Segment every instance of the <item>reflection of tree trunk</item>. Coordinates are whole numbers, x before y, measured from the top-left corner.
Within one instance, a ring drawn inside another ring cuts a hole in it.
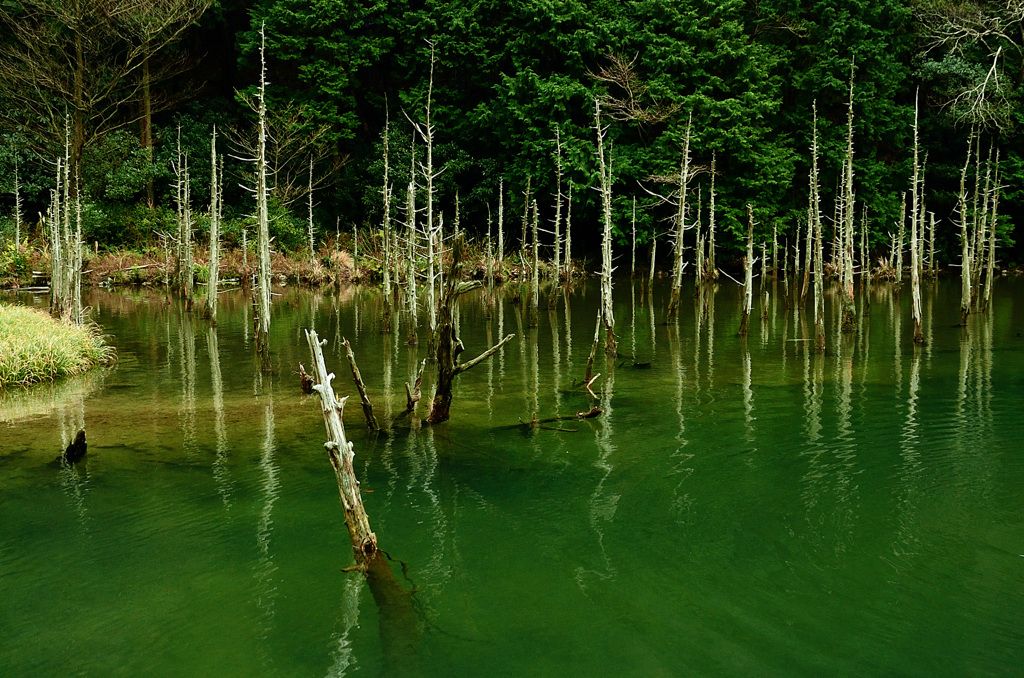
[[[364,573],[379,614],[379,631],[383,655],[385,676],[411,676],[420,675],[419,647],[421,641],[419,618],[413,606],[412,593],[404,588],[396,577],[386,556],[379,549],[366,561]]]

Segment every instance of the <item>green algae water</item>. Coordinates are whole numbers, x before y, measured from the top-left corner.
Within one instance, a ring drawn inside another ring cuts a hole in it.
[[[0,676],[391,676],[417,672],[424,676],[1013,675],[1024,667],[1024,314],[1021,281],[1000,279],[991,310],[960,328],[956,282],[925,286],[925,347],[912,345],[908,295],[876,288],[854,334],[842,335],[830,314],[826,355],[811,352],[811,321],[785,304],[780,284],[751,320],[749,337],[739,338],[739,291],[729,282],[665,322],[666,289],[616,284],[617,358],[597,357],[592,395],[580,386],[594,334],[597,285],[581,286],[540,311],[536,328],[522,308],[478,290],[463,297],[458,326],[469,358],[511,331],[517,339],[458,380],[450,423],[421,426],[434,375],[428,363],[418,417],[403,416],[406,382],[412,383],[425,349],[408,345],[404,319],[392,335],[381,335],[379,291],[352,287],[332,294],[282,288],[275,300],[271,337],[273,373],[261,376],[253,357],[250,310],[240,293],[223,294],[216,328],[152,291],[93,292],[87,302],[120,357],[115,367],[49,386],[0,395]],[[390,433],[368,434],[356,398],[344,412],[368,515],[415,615],[413,625],[397,623],[360,574],[341,571],[352,563],[317,398],[300,392],[297,366],[310,360],[302,329],[318,330],[339,395],[354,393],[340,339],[350,339],[379,418],[394,423]],[[88,455],[72,469],[52,462],[80,427],[88,432]],[[521,425],[596,408],[601,416]],[[46,299],[24,295],[18,303],[45,305]],[[399,650],[415,661],[396,664]]]

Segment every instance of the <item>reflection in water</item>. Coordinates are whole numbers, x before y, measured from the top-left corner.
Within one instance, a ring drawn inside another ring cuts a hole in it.
[[[90,475],[89,470],[89,457],[87,453],[83,460],[74,465],[60,464],[60,484],[78,518],[79,525],[84,532],[87,528],[88,518],[85,501],[89,488]],[[61,446],[54,456],[63,453],[81,430],[86,430],[84,396],[81,391],[69,395],[57,409],[61,442]]]
[[[94,369],[80,375],[50,383],[37,384],[29,388],[8,389],[0,392],[0,422],[11,424],[24,420],[59,413],[63,416],[65,412],[76,408],[80,402],[102,388],[107,373],[105,369]],[[62,442],[65,438],[70,442],[66,429],[75,424],[69,421],[62,424]]]
[[[494,378],[495,364],[497,360],[486,360],[487,366],[487,399],[488,421],[493,421],[493,416],[494,412],[493,408],[494,388]],[[489,314],[486,324],[486,346],[492,346],[494,342],[492,326]],[[488,309],[492,308],[488,305]]]
[[[852,349],[848,346],[853,339],[843,336],[840,328],[840,336],[836,344],[839,354],[834,358],[837,372],[836,379],[839,385],[837,409],[838,409],[837,434],[835,444],[835,490],[837,503],[835,524],[836,534],[836,556],[843,556],[853,541],[853,531],[856,520],[858,487],[855,479],[856,473],[856,443],[851,419],[852,411],[853,362]]]
[[[915,350],[912,360],[907,405],[907,414],[900,440],[900,454],[901,462],[897,475],[895,500],[898,513],[896,530],[892,551],[895,562],[884,559],[900,573],[912,562],[912,558],[918,554],[917,505],[919,501],[920,492],[918,479],[922,471],[921,455],[919,449],[918,395],[919,391],[921,358],[920,351]]]
[[[752,374],[751,355],[745,338],[741,338],[742,352],[742,386],[744,417],[746,440],[752,447],[755,443],[755,437],[753,424],[754,418],[753,413],[754,409],[752,385]]]
[[[231,504],[231,497],[233,489],[228,466],[227,443],[223,394],[223,383],[220,364],[220,356],[218,338],[215,328],[212,326],[207,329],[207,348],[210,360],[212,396],[214,412],[214,427],[216,450],[212,470],[217,488],[225,508],[229,508]]]
[[[894,377],[893,381],[896,389],[894,396],[898,402],[901,396],[903,376],[902,365],[902,318],[899,306],[899,299],[895,297],[895,293],[890,286],[888,296],[887,294],[890,322],[893,328],[894,364]]]
[[[531,415],[535,415],[539,413],[539,398],[540,382],[539,359],[539,338],[535,336],[534,341],[530,342],[530,361],[532,402],[530,410]]]
[[[352,576],[343,578],[341,608],[337,624],[339,630],[332,640],[332,663],[327,672],[325,678],[342,678],[348,674],[350,669],[354,672],[358,670],[357,659],[350,636],[352,629],[358,627],[360,595],[364,587],[363,577]]]
[[[419,512],[426,517],[424,522],[432,531],[430,541],[434,549],[428,562],[417,572],[422,572],[423,579],[433,593],[441,591],[452,575],[455,550],[455,539],[454,530],[445,514],[444,503],[441,498],[441,481],[435,431],[434,427],[428,426],[421,431],[419,450],[422,462],[418,469],[419,473],[410,479],[409,490],[419,490],[426,499],[426,506],[419,506]],[[447,549],[451,541],[451,552]]]
[[[505,337],[504,323],[505,315],[505,307],[504,300],[499,297],[498,304],[498,337]],[[505,346],[503,345],[499,350],[499,388],[504,384],[505,368]],[[488,345],[494,345],[492,343]]]
[[[392,394],[394,393],[393,376],[393,365],[392,367],[393,356],[397,354],[399,348],[392,342],[397,338],[398,332],[394,331],[387,334],[381,334],[382,343],[383,365],[382,369],[383,385],[384,415],[386,423],[393,420],[393,401]],[[385,427],[390,427],[385,423]]]
[[[649,291],[647,295],[647,315],[649,331],[649,340],[650,360],[653,363],[656,357],[656,349],[657,345],[656,338],[656,330],[654,306],[653,297],[653,293]]]
[[[195,388],[196,374],[195,357],[195,335],[191,314],[180,305],[178,306],[179,326],[178,338],[182,392],[179,414],[183,436],[182,442],[184,451],[190,455],[195,453],[197,445],[196,434],[196,401]]]
[[[713,283],[707,286],[707,292],[705,308],[707,321],[707,371],[708,387],[710,392],[714,394],[714,347],[715,325],[715,298],[717,290],[717,286]]]
[[[586,596],[588,583],[595,580],[607,580],[615,577],[616,571],[607,552],[604,537],[605,526],[612,521],[616,512],[620,495],[609,491],[605,486],[614,469],[611,458],[616,449],[613,439],[612,420],[612,395],[614,390],[615,374],[613,361],[609,360],[607,364],[607,376],[600,398],[600,406],[604,413],[595,421],[599,422],[595,427],[595,440],[598,451],[594,466],[603,473],[589,501],[589,520],[591,528],[596,534],[602,563],[599,567],[589,568],[581,566],[576,569],[575,576],[578,587]]]
[[[561,343],[558,333],[558,325],[557,312],[554,308],[549,311],[549,324],[551,328],[553,378],[554,411],[556,415],[561,414],[562,395],[561,384],[562,380],[561,347]]]
[[[258,634],[261,663],[266,667],[273,663],[266,643],[274,629],[274,619],[276,612],[276,600],[278,596],[278,585],[275,579],[277,568],[271,548],[271,540],[273,529],[272,511],[280,491],[279,471],[275,458],[275,426],[272,385],[268,383],[265,397],[264,412],[264,433],[259,468],[263,476],[261,486],[263,504],[256,532],[257,560],[254,570],[255,588],[255,601],[259,614]]]
[[[675,383],[676,387],[675,400],[678,430],[675,436],[676,446],[672,454],[672,465],[670,474],[679,477],[674,488],[672,506],[676,521],[682,524],[689,524],[693,501],[689,493],[684,490],[684,485],[694,470],[690,463],[694,455],[687,450],[689,443],[686,433],[686,421],[684,409],[684,398],[686,394],[684,362],[680,343],[677,339],[670,342],[670,353],[675,375]],[[699,353],[700,321],[698,312],[697,333],[695,344],[695,358]],[[699,384],[699,365],[694,365],[694,383]]]
[[[566,283],[563,288],[564,329],[562,338],[565,342],[566,354],[566,365],[572,365],[572,343],[571,320],[571,297],[568,283]],[[502,336],[499,332],[499,336]]]
[[[801,454],[807,463],[807,470],[801,478],[802,488],[801,493],[806,513],[806,518],[810,536],[817,542],[823,541],[821,520],[816,519],[815,514],[824,485],[827,481],[827,465],[824,459],[825,447],[822,441],[822,398],[824,357],[821,353],[808,350],[807,342],[803,342],[804,380],[804,450]]]

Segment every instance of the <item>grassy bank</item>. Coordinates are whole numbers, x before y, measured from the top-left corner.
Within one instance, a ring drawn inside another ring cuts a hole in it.
[[[105,344],[97,329],[89,326],[76,326],[60,322],[42,311],[20,306],[0,304],[0,389],[46,381],[80,373],[101,363],[108,362],[113,356],[113,349]]]

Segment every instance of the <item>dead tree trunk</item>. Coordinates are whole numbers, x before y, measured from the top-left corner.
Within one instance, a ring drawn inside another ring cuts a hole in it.
[[[419,674],[419,619],[408,591],[403,587],[395,576],[386,554],[378,547],[376,535],[370,529],[368,517],[363,506],[359,482],[355,475],[353,466],[354,454],[352,444],[347,441],[341,416],[346,397],[337,402],[331,383],[335,375],[327,373],[321,348],[322,344],[315,331],[306,331],[307,341],[311,349],[318,383],[313,387],[320,395],[328,440],[325,446],[335,472],[345,520],[356,563],[355,569],[364,575],[380,614],[379,627],[383,650],[385,667],[395,675],[411,676]]]
[[[261,25],[261,45],[260,49],[261,69],[258,97],[258,140],[256,164],[256,210],[258,234],[258,273],[256,343],[257,350],[261,357],[262,366],[265,371],[269,370],[269,340],[271,293],[271,269],[267,177],[266,138],[266,103],[265,99],[266,77],[265,38],[264,27]]]
[[[452,246],[450,268],[446,275],[438,315],[436,354],[438,373],[435,395],[426,421],[431,424],[441,423],[449,419],[455,377],[482,362],[495,353],[516,335],[510,334],[469,362],[461,364],[457,361],[464,347],[457,335],[454,319],[454,309],[463,288],[461,284],[463,249],[462,238],[456,238]]]
[[[561,277],[561,221],[563,201],[562,188],[563,171],[562,164],[562,146],[560,138],[560,130],[556,127],[556,198],[554,224],[554,252],[553,263],[554,267],[553,280],[555,284],[552,288],[552,292],[549,307],[554,309],[556,301],[554,290]]]
[[[911,290],[912,304],[913,340],[915,344],[923,344],[921,290],[921,250],[919,240],[919,214],[921,197],[920,192],[921,180],[919,162],[918,131],[918,112],[917,101],[915,98],[915,114],[913,132],[913,155],[911,217]]]
[[[386,118],[383,134],[383,158],[384,164],[382,193],[383,209],[382,223],[383,233],[383,266],[382,333],[390,334],[392,330],[392,311],[391,307],[392,299],[392,268],[394,264],[393,237],[391,223],[391,199],[392,191],[389,174],[389,122]]]
[[[612,179],[611,158],[606,163],[604,149],[604,138],[606,131],[601,125],[599,100],[595,99],[595,127],[597,134],[597,145],[604,226],[602,244],[601,304],[605,333],[605,351],[607,355],[614,356],[618,353],[614,332],[614,316],[612,302],[612,254],[611,250],[612,222],[612,192],[611,183]]]
[[[504,192],[503,185],[503,177],[499,181],[499,192],[497,224],[497,237],[498,241],[497,248],[497,259],[498,273],[501,280],[504,280],[504,237],[503,216],[504,212],[503,199]]]
[[[1000,189],[1001,174],[999,170],[999,163],[1000,153],[997,149],[995,163],[995,179],[991,199],[988,240],[988,254],[986,260],[986,269],[984,293],[982,303],[982,310],[988,311],[991,300],[992,285],[995,272],[996,240],[997,234],[996,229]]]
[[[680,167],[676,210],[672,281],[671,293],[667,313],[668,319],[674,319],[677,315],[681,291],[683,271],[685,267],[684,260],[684,236],[686,228],[687,192],[690,176],[690,135],[692,118],[692,114],[687,126],[684,139],[683,154]]]
[[[532,204],[531,237],[532,242],[531,265],[531,291],[530,314],[530,327],[537,327],[539,324],[539,301],[540,297],[539,284],[539,211],[537,202],[535,199]]]
[[[352,373],[353,379],[359,393],[363,412],[366,419],[368,428],[372,431],[380,431],[380,426],[374,414],[372,405],[368,397],[365,386],[350,344],[345,337],[342,341],[346,351],[346,356]]]
[[[704,276],[706,280],[716,280],[718,276],[715,253],[716,248],[715,241],[716,193],[715,189],[716,167],[716,153],[712,157],[710,176],[709,215],[708,242],[708,246],[706,261],[707,272]]]
[[[853,332],[856,328],[856,318],[854,286],[853,248],[854,202],[853,180],[854,176],[853,157],[854,151],[853,140],[853,65],[851,62],[849,90],[847,144],[843,175],[843,191],[842,206],[843,210],[841,246],[842,258],[841,278],[842,300],[841,328],[843,332]]]
[[[325,446],[335,472],[344,513],[344,518],[358,568],[364,570],[378,552],[376,535],[372,531],[362,502],[359,484],[353,468],[354,453],[352,444],[347,440],[342,419],[342,412],[347,397],[337,401],[331,382],[336,375],[327,372],[321,347],[326,341],[321,342],[314,330],[307,330],[305,334],[311,350],[317,383],[313,388],[319,392],[328,439]]]
[[[825,352],[824,285],[823,256],[823,243],[821,223],[818,166],[818,150],[816,106],[815,102],[812,143],[811,198],[811,216],[809,227],[813,229],[814,241],[814,255],[813,259],[814,275],[814,314],[815,336],[815,349],[819,352]]]
[[[968,213],[966,195],[966,177],[971,157],[971,145],[976,139],[972,132],[969,143],[967,158],[961,174],[960,187],[958,198],[958,208],[961,231],[961,325],[966,326],[971,306],[971,272],[970,239],[968,223]]]
[[[752,302],[753,286],[752,275],[754,262],[753,235],[754,222],[752,208],[749,203],[746,207],[748,220],[748,226],[746,248],[746,255],[743,262],[744,266],[744,279],[741,321],[739,331],[739,336],[748,336],[748,328],[749,316],[752,310]]]
[[[216,324],[219,280],[220,250],[221,186],[216,148],[216,128],[214,125],[211,141],[211,193],[209,247],[207,298],[207,312],[212,322]]]

